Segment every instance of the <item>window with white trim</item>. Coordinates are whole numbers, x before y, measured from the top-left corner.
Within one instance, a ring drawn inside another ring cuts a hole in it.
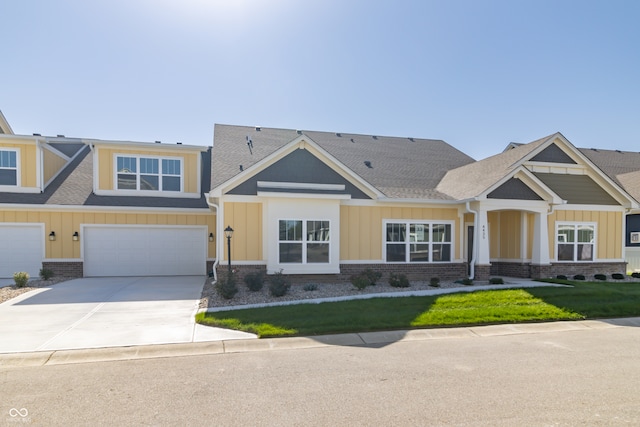
[[[182,169],[182,159],[145,156],[132,156],[118,155],[116,158],[116,190],[123,190],[154,191],[169,191],[178,192],[182,191],[182,184],[183,180]]]
[[[279,220],[279,263],[284,264],[289,263],[298,264],[329,263],[330,259],[329,253],[330,249],[330,221],[326,220],[288,220]]]
[[[558,261],[576,262],[581,261],[594,261],[595,237],[596,225],[592,223],[559,223],[557,226],[556,240],[557,256]]]
[[[0,185],[11,186],[18,186],[18,157],[17,150],[0,149]]]
[[[450,262],[452,254],[452,222],[390,221],[385,223],[385,262],[405,262],[409,263],[426,262]]]

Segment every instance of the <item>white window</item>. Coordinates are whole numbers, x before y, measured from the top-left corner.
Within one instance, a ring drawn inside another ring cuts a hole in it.
[[[279,263],[284,264],[310,264],[329,263],[330,259],[330,222],[327,220],[279,220]]]
[[[452,254],[452,223],[446,222],[389,221],[385,223],[385,262],[450,262]]]
[[[171,191],[178,192],[182,191],[182,184],[183,180],[182,169],[182,159],[145,156],[132,156],[118,155],[116,158],[116,189],[121,190],[156,191]]]
[[[566,261],[570,262],[583,261],[594,261],[595,235],[596,225],[592,223],[559,223],[557,226],[556,240],[557,256],[557,261]]]
[[[0,149],[0,185],[13,186],[18,186],[18,154],[17,150]]]

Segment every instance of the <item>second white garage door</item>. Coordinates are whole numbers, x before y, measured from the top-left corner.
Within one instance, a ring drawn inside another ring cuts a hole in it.
[[[12,278],[15,272],[28,272],[32,278],[37,279],[41,268],[44,255],[44,224],[38,224],[2,223],[0,226],[0,278]]]
[[[83,234],[84,260],[84,275],[88,277],[105,276],[142,276],[165,275],[204,275],[206,270],[207,240],[207,227],[175,226],[85,226]]]

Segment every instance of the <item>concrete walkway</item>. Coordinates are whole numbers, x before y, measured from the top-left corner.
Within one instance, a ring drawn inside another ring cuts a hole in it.
[[[121,277],[77,279],[25,293],[0,305],[0,353],[74,349],[177,343],[187,343],[205,341],[256,338],[253,334],[203,326],[195,324],[194,317],[198,307],[204,280],[202,276],[188,277]]]

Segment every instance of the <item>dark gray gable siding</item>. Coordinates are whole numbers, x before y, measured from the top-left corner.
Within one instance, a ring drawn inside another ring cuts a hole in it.
[[[494,199],[507,199],[530,200],[543,200],[540,196],[520,180],[515,178],[512,178],[500,186],[487,195],[487,198]]]
[[[52,143],[54,142],[48,144],[68,157],[72,157],[86,145],[80,142],[78,143]]]
[[[576,164],[576,162],[570,157],[561,149],[555,144],[551,144],[546,148],[531,159],[531,161],[542,162],[558,163],[569,164]]]
[[[570,204],[616,205],[621,205],[614,198],[587,175],[570,175],[562,174],[534,173],[540,180],[559,196]]]
[[[321,184],[340,184],[345,185],[345,190],[340,192],[330,191],[324,191],[321,193],[330,194],[350,194],[353,199],[371,199],[367,195],[352,184],[316,157],[304,149],[297,149],[264,170],[230,190],[227,194],[242,195],[257,195],[258,190],[257,185],[257,181],[280,182],[287,182]]]
[[[631,215],[626,215],[626,234],[625,238],[627,247],[640,247],[640,243],[631,243],[630,238],[630,232],[640,232],[640,214],[635,214]]]

